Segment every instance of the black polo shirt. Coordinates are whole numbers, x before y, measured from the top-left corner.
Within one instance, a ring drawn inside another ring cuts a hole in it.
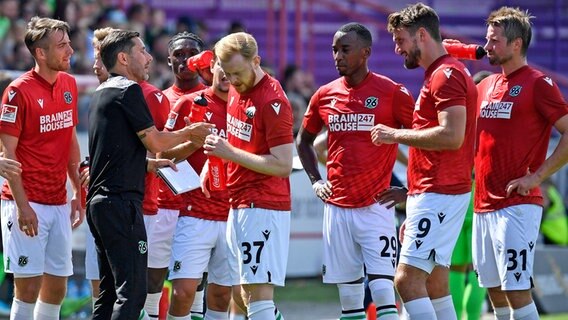
[[[136,133],[154,125],[152,117],[144,98],[141,87],[137,83],[117,74],[111,74],[111,77],[97,88],[92,98],[89,110],[89,152],[91,161],[90,172],[89,200],[96,194],[126,194],[142,200],[144,195],[144,181],[146,170],[146,149]]]

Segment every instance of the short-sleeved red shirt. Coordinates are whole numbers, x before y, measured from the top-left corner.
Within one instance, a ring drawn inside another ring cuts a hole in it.
[[[223,138],[226,138],[226,102],[217,96],[211,87],[207,89],[182,97],[177,102],[171,112],[176,113],[172,116],[177,119],[173,128],[175,130],[179,130],[185,126],[184,117],[189,116],[191,112],[192,105],[195,97],[203,93],[208,103],[207,110],[202,121],[215,124],[215,128],[211,128],[213,133]],[[180,216],[190,216],[207,220],[226,221],[228,216],[229,208],[229,194],[227,190],[215,191],[210,191],[211,198],[206,198],[200,188],[181,195],[185,205],[180,209]],[[202,169],[207,159],[201,147],[186,159],[198,174]]]
[[[475,162],[475,179],[476,183],[474,203],[475,212],[480,213],[498,210],[512,205],[527,204],[543,205],[543,200],[539,187],[533,188],[528,196],[522,196],[513,191],[510,196],[506,197],[506,186],[511,180],[519,178],[530,172],[534,172],[541,166],[545,159],[552,127],[556,121],[568,113],[568,107],[557,85],[548,77],[541,72],[528,66],[524,66],[508,75],[496,74],[484,79],[478,86],[479,97],[478,98],[479,112],[477,127],[478,138]]]
[[[169,113],[170,105],[168,98],[164,95],[162,91],[146,81],[142,81],[140,84],[146,102],[153,119],[156,129],[160,131],[163,130]],[[157,214],[158,208],[158,193],[159,183],[158,185],[159,178],[153,173],[147,173],[145,177],[145,190],[143,203],[142,205],[144,214],[149,215],[153,215]]]
[[[397,153],[397,144],[382,144],[378,146],[371,142],[370,128],[380,123],[393,128],[411,127],[414,101],[406,88],[381,75],[369,72],[366,78],[355,87],[349,86],[343,77],[322,86],[312,97],[303,122],[304,129],[314,135],[320,132],[323,126],[328,127],[328,147],[327,178],[333,186],[333,193],[328,202],[341,207],[363,207],[374,203],[374,196],[389,186],[392,172]]]
[[[181,209],[183,205],[183,201],[180,195],[177,196],[173,194],[166,184],[160,179],[159,182],[158,205],[159,208],[177,210]],[[202,90],[207,87],[201,83],[196,86],[188,90],[183,90],[174,85],[167,89],[163,91],[170,103],[170,109],[173,108],[178,99],[187,94]],[[171,121],[171,111],[170,116],[167,120],[166,125]]]
[[[430,192],[444,194],[463,194],[471,191],[471,177],[473,166],[475,135],[476,112],[477,90],[469,72],[462,63],[448,55],[444,55],[432,63],[425,72],[425,80],[415,107],[412,129],[420,130],[438,126],[438,113],[449,107],[456,106],[465,106],[466,112],[466,123],[464,139],[460,148],[456,150],[438,150],[434,151],[412,147],[409,150],[408,181],[409,187],[409,194],[416,194]]]
[[[228,142],[232,145],[247,152],[259,155],[270,155],[270,148],[286,144],[293,143],[291,106],[279,82],[270,76],[266,74],[255,86],[245,93],[240,94],[231,86],[228,97],[227,112],[227,132]],[[288,178],[283,178],[267,175],[253,171],[233,162],[229,162],[227,172],[227,184],[232,208],[255,207],[274,210],[291,211],[290,185]]]
[[[53,85],[49,83],[33,70],[25,73],[11,83],[4,92],[2,99],[2,108],[0,118],[0,132],[19,138],[16,154],[18,160],[22,165],[22,183],[29,201],[50,205],[61,205],[67,203],[66,189],[67,169],[71,142],[75,127],[78,122],[78,114],[77,103],[78,97],[76,81],[72,76],[64,72],[59,72],[56,80]],[[11,191],[6,181],[2,189],[2,199],[13,199]]]

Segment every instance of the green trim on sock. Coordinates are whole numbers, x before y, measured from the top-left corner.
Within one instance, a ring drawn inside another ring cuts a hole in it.
[[[191,320],[202,320],[205,318],[201,315],[196,315],[192,314],[191,316]]]
[[[363,314],[364,315],[347,316],[342,316],[341,315],[340,320],[366,320],[366,316]]]
[[[138,320],[142,320],[144,317],[146,313],[144,309],[142,309],[139,316]]]
[[[385,311],[387,312],[382,312],[377,314],[377,318],[381,318],[379,317],[392,314],[398,314],[398,311]]]

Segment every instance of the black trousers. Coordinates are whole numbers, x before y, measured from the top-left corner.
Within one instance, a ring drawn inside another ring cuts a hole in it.
[[[95,241],[98,257],[100,275],[101,279],[99,296],[95,304],[92,320],[116,320],[121,319],[128,320],[137,319],[145,303],[147,288],[147,237],[144,224],[142,209],[142,200],[134,196],[115,194],[108,195],[95,195],[91,200],[87,208],[87,220]]]

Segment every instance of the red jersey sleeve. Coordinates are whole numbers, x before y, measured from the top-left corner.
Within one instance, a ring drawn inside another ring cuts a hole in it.
[[[266,133],[266,140],[269,148],[275,147],[284,144],[293,143],[293,131],[292,110],[290,104],[287,100],[275,99],[269,102],[263,109],[263,123]]]
[[[534,103],[538,111],[550,124],[554,125],[555,122],[568,113],[568,106],[561,93],[557,85],[552,80],[550,77],[541,77],[535,81],[534,93],[539,93],[534,95]]]
[[[414,108],[414,100],[407,88],[401,85],[397,85],[397,88],[394,93],[393,100],[393,115],[396,120],[405,128],[412,128],[412,124]]]
[[[2,107],[0,119],[0,133],[4,133],[12,136],[19,137],[25,122],[25,102],[22,95],[16,87],[9,86],[4,92],[2,99]]]
[[[304,116],[303,122],[303,126],[306,131],[314,135],[316,135],[320,132],[324,125],[324,123],[319,114],[319,105],[320,89],[311,98],[306,112]]]
[[[160,131],[164,129],[168,116],[170,105],[168,98],[159,90],[155,90],[147,93],[145,99],[153,119],[155,127]]]
[[[463,73],[452,67],[447,67],[443,66],[436,70],[432,76],[430,92],[432,92],[435,103],[435,108],[438,112],[450,107],[460,105],[465,107],[466,105],[467,85]]]
[[[175,103],[170,113],[170,117],[175,117],[174,125],[173,126],[173,130],[179,130],[186,126],[184,118],[190,115],[193,103],[193,99],[190,99],[195,95],[184,95]]]

